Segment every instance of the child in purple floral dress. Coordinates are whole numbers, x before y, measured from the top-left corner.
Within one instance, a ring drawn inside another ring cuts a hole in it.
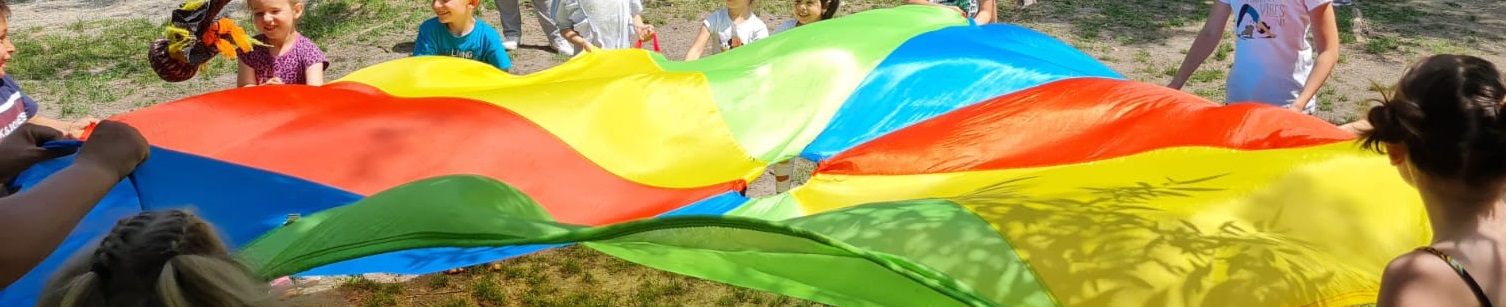
[[[248,0],[248,4],[255,24],[262,34],[255,36],[256,40],[267,43],[270,47],[258,46],[252,51],[241,54],[237,87],[273,84],[304,84],[318,86],[324,83],[323,71],[328,68],[328,62],[319,47],[296,31],[295,23],[304,10],[303,0]]]

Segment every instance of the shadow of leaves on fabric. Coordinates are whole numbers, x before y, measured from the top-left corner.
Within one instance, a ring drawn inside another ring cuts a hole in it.
[[[671,272],[833,304],[888,306],[930,306],[963,304],[992,305],[1001,292],[1013,293],[1006,305],[1051,306],[1050,298],[1014,257],[996,257],[1012,254],[1001,238],[981,219],[951,201],[930,199],[870,204],[781,222],[788,230],[749,228],[732,220],[724,227],[711,226],[662,229],[629,235],[586,245],[617,257]],[[966,297],[975,292],[989,302],[948,298],[936,289],[956,289]],[[960,275],[983,283],[964,284],[957,282]]]
[[[1081,193],[1052,198],[1021,194],[1019,190],[1033,178],[1021,178],[999,183],[956,199],[999,228],[1038,276],[1042,276],[1056,299],[1067,306],[1144,305],[1148,306],[1207,305],[1234,306],[1274,306],[1318,300],[1319,286],[1332,280],[1335,272],[1314,263],[1315,247],[1270,227],[1282,214],[1250,225],[1232,219],[1210,227],[1156,206],[1158,200],[1175,197],[1197,197],[1199,193],[1223,190],[1214,186],[1215,181],[1229,173],[1187,180],[1168,178],[1163,182],[1137,182],[1124,186],[1082,187]]]
[[[952,201],[936,199],[917,200],[869,204],[791,220],[789,226],[821,233],[849,244],[873,251],[901,256],[939,271],[966,284],[980,294],[1006,306],[1054,306],[1049,294],[1039,285],[1039,281],[1015,255],[1014,251],[986,221]]]

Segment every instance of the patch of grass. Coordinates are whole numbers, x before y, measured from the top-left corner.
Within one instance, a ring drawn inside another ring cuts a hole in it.
[[[463,298],[452,298],[439,305],[441,307],[471,307],[471,302]]]
[[[1379,24],[1394,24],[1398,25],[1409,24],[1417,24],[1425,18],[1436,15],[1428,11],[1418,9],[1417,5],[1413,4],[1408,1],[1390,0],[1374,0],[1372,1],[1367,1],[1361,9],[1365,18]]]
[[[1168,64],[1165,66],[1163,66],[1159,72],[1162,75],[1168,77],[1175,77],[1179,69],[1179,64]]]
[[[1189,80],[1192,83],[1202,83],[1219,81],[1224,79],[1225,74],[1223,70],[1215,69],[1204,69],[1193,73]]]
[[[505,302],[506,296],[496,281],[490,278],[481,278],[471,285],[470,290],[471,296],[480,302],[495,305],[500,305]]]
[[[435,289],[439,289],[447,287],[450,285],[451,280],[449,276],[442,274],[432,276],[429,280],[429,284],[430,288]]]
[[[1317,110],[1325,112],[1330,112],[1335,110],[1336,101],[1338,100],[1339,96],[1336,89],[1333,87],[1324,87],[1318,94],[1318,102]]]
[[[96,35],[47,34],[43,35],[32,35],[28,33],[12,33],[17,52],[8,64],[10,68],[7,72],[19,80],[50,80],[66,82],[88,78],[111,80],[126,79],[137,75],[155,77],[145,61],[148,48],[144,42],[150,42],[158,36],[161,31],[160,25],[144,19],[116,20],[107,23],[77,23],[71,27],[95,29]]]
[[[384,0],[319,0],[317,4],[306,11],[298,26],[300,33],[317,43],[352,38],[368,37],[394,29],[415,29],[422,21],[432,17],[433,13],[423,7],[423,3],[408,1]],[[249,18],[240,22],[250,23]]]
[[[1172,36],[1172,29],[1200,24],[1207,16],[1209,5],[1199,1],[1130,1],[1108,0],[1053,0],[1039,2],[1015,18],[1059,19],[1073,25],[1075,36],[1091,39],[1107,39],[1123,44],[1138,44],[1160,42]]]
[[[1399,38],[1391,36],[1379,36],[1373,38],[1367,42],[1365,48],[1364,47],[1365,52],[1372,54],[1380,54],[1399,49],[1402,43]]]
[[[1235,47],[1230,43],[1226,42],[1220,44],[1213,55],[1214,60],[1219,61],[1224,61],[1228,59],[1229,55],[1233,53]]]
[[[1212,88],[1198,89],[1193,91],[1193,94],[1213,102],[1222,102],[1225,100],[1226,92],[1224,88],[1220,86],[1221,87]]]
[[[397,295],[403,293],[403,286],[400,284],[382,284],[360,276],[352,276],[340,281],[339,288],[356,294],[362,306],[392,306],[397,304]]]

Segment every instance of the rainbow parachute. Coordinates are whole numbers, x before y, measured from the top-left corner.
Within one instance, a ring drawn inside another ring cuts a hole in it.
[[[290,274],[428,273],[575,243],[658,269],[842,306],[1288,306],[1353,305],[1373,302],[1381,270],[1390,258],[1426,242],[1429,234],[1419,200],[1382,158],[1359,150],[1345,133],[1315,118],[1255,104],[1219,105],[1161,86],[1129,81],[1087,55],[1042,34],[1004,23],[978,26],[939,8],[908,6],[869,11],[796,29],[698,62],[675,62],[638,49],[586,54],[552,69],[520,78],[463,59],[411,57],[370,67],[323,87],[273,86],[228,90],[174,101],[117,117],[140,128],[156,147],[152,157],[92,213],[53,257],[0,296],[5,305],[29,305],[44,279],[61,261],[109,229],[115,219],[142,210],[191,206],[217,225],[254,271],[268,278]],[[768,165],[798,156],[819,162],[810,182],[785,194],[749,200],[740,191]],[[24,188],[69,162],[67,158],[37,166],[19,181]],[[294,212],[304,217],[284,226]]]

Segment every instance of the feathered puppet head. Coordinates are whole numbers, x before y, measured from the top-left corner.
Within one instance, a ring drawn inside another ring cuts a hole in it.
[[[254,45],[267,45],[249,37],[244,30],[236,25],[228,18],[219,17],[221,10],[232,0],[191,0],[186,2],[172,12],[170,23],[164,33],[165,38],[157,39],[151,44],[148,56],[151,66],[160,78],[169,82],[180,82],[193,77],[199,69],[217,54],[233,59],[241,52],[250,51]]]

